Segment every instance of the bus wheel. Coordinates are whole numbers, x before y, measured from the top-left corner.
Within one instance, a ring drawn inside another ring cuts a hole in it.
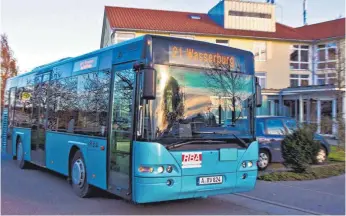
[[[85,162],[83,156],[80,151],[77,151],[74,156],[71,162],[70,167],[71,172],[72,186],[74,191],[79,197],[84,198],[89,197],[91,193],[92,189],[90,185],[87,182],[87,176]]]
[[[268,151],[266,150],[260,149],[259,156],[259,160],[257,164],[258,168],[258,170],[262,171],[266,169],[268,166],[270,162],[270,156]]]
[[[19,168],[21,169],[25,169],[27,167],[28,161],[27,163],[24,159],[24,151],[22,141],[19,139],[17,143],[16,150],[16,160]]]

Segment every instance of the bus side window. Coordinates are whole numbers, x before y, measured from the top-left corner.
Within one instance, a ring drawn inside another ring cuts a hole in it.
[[[69,77],[61,79],[52,81],[49,86],[49,91],[48,117],[49,121],[48,122],[48,126],[50,130],[56,130],[60,132],[67,132],[68,124],[71,119],[73,115],[72,111],[76,109],[76,104],[78,103],[77,86],[77,81],[76,77]]]
[[[97,72],[93,72],[72,77],[68,77],[61,79],[52,81],[50,87],[49,112],[49,120],[50,130],[56,130],[63,132],[88,135],[93,136],[107,136],[106,130],[108,117],[109,89],[110,77],[110,73],[99,71]]]

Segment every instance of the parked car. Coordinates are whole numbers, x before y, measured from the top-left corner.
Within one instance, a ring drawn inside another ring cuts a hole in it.
[[[256,135],[260,145],[258,166],[259,170],[265,170],[270,163],[280,163],[284,161],[282,157],[281,148],[281,143],[286,135],[297,129],[298,122],[294,119],[289,117],[273,116],[256,116]],[[330,151],[330,146],[328,142],[319,134],[315,134],[313,138],[321,144],[321,148],[317,156],[317,163],[324,163],[327,159],[328,155]],[[236,124],[241,126],[245,121],[245,120],[239,119]],[[226,128],[227,126],[227,119],[226,121]]]

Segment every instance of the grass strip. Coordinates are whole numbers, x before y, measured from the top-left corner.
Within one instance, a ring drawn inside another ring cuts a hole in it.
[[[326,178],[333,176],[337,176],[345,173],[345,163],[339,162],[340,163],[335,163],[328,165],[312,167],[311,168],[308,172],[302,173],[296,173],[291,171],[279,172],[274,172],[265,174],[258,177],[258,180],[271,181],[295,181],[312,180]]]

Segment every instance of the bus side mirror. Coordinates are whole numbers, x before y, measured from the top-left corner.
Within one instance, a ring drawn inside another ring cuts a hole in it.
[[[262,99],[261,86],[259,84],[257,76],[256,78],[256,107],[261,107],[262,105]]]
[[[143,78],[143,91],[142,98],[148,100],[154,100],[156,97],[156,70],[152,68],[147,68],[149,69],[144,69],[142,70]]]

